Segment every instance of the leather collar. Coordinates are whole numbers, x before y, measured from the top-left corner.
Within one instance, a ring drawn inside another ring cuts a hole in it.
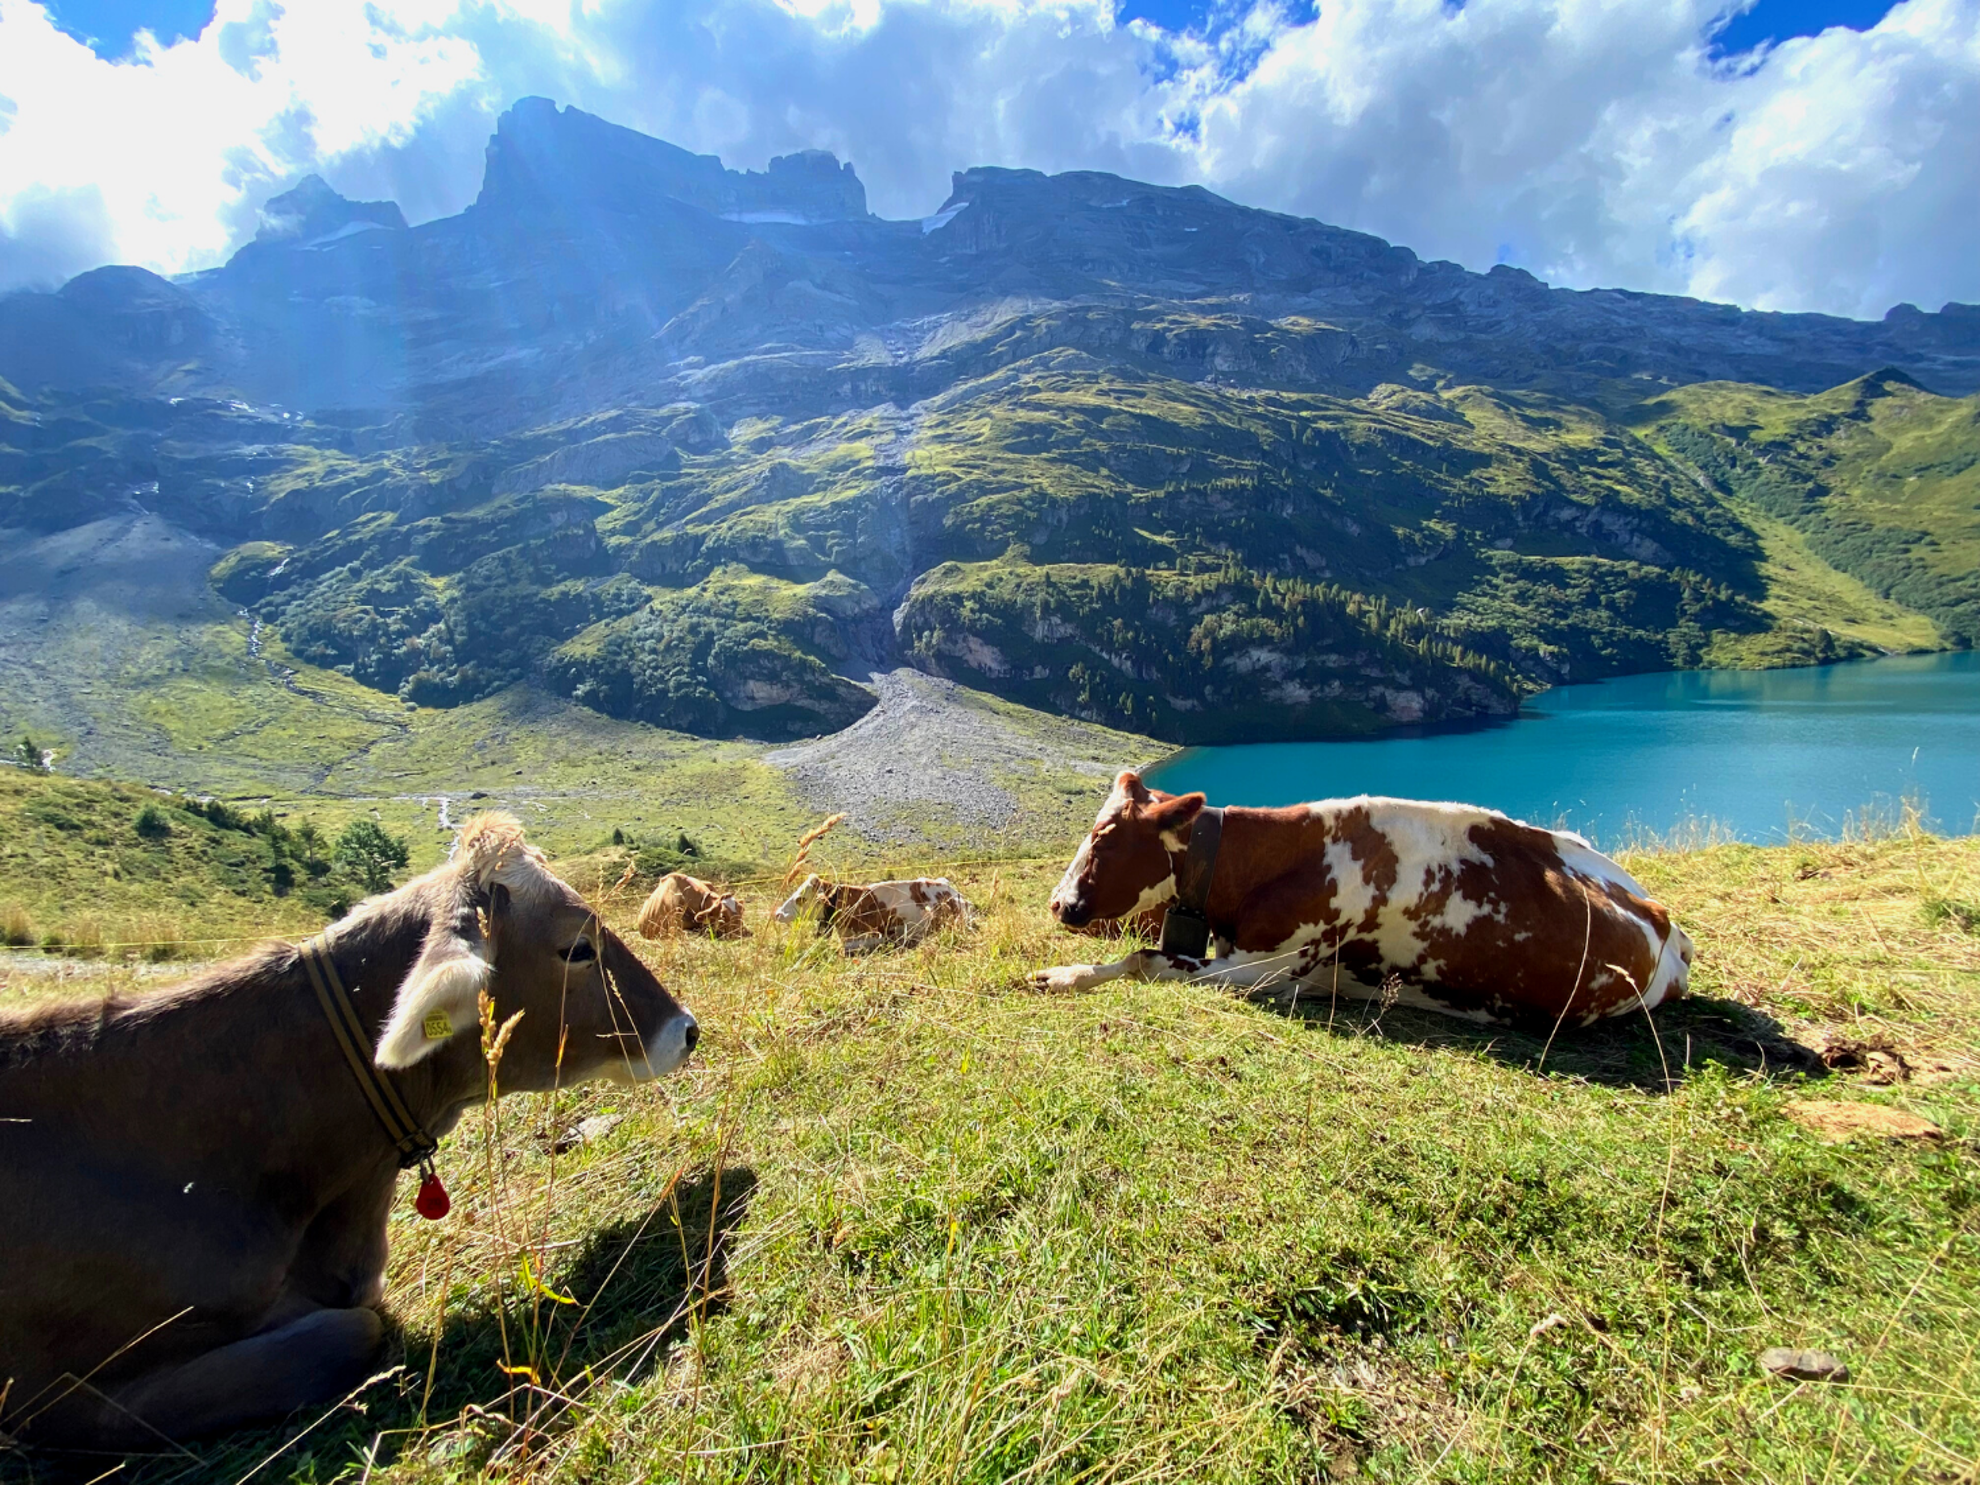
[[[1205,807],[1195,817],[1182,861],[1177,870],[1177,896],[1166,908],[1160,944],[1161,953],[1201,960],[1208,957],[1210,927],[1207,917],[1207,905],[1221,843],[1224,809]]]
[[[376,1117],[397,1150],[401,1169],[428,1165],[438,1148],[437,1142],[411,1114],[394,1085],[375,1064],[372,1048],[324,941],[319,936],[297,946],[306,974],[347,1062]]]

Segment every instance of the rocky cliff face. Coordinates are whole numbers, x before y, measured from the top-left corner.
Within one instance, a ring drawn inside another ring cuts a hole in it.
[[[1763,313],[1655,295],[1552,289],[1516,268],[1477,274],[1365,235],[1233,204],[1199,188],[1159,188],[1100,173],[962,170],[940,210],[920,222],[873,219],[853,167],[817,150],[773,160],[765,172],[744,172],[543,99],[525,99],[503,115],[490,145],[482,192],[468,212],[409,230],[391,203],[349,203],[313,177],[267,205],[262,233],[227,266],[181,281],[168,342],[133,336],[134,321],[158,321],[167,287],[150,274],[88,275],[55,295],[17,294],[0,301],[0,375],[24,388],[97,385],[411,413],[465,431],[500,431],[610,406],[696,401],[735,412],[786,411],[798,382],[810,413],[913,400],[978,367],[951,354],[955,342],[1054,304],[1102,314],[1176,303],[1246,321],[1246,333],[1300,339],[1319,326],[1337,339],[1326,355],[1261,357],[1239,349],[1195,371],[1256,385],[1361,393],[1427,366],[1449,376],[1604,400],[1649,386],[1729,379],[1813,393],[1887,364],[1948,395],[1980,389],[1980,306],[1897,307],[1880,323]]]
[[[496,215],[577,209],[643,216],[661,201],[673,200],[725,219],[759,223],[811,224],[866,218],[865,190],[850,164],[841,165],[828,151],[811,150],[772,159],[764,173],[728,171],[717,157],[696,154],[542,98],[526,98],[505,112],[489,145],[483,186],[475,207]]]
[[[231,550],[215,579],[311,659],[417,699],[448,702],[528,679],[618,713],[700,730],[787,735],[842,724],[865,704],[846,678],[904,660],[1048,707],[1181,737],[1327,732],[1504,710],[1532,685],[1648,666],[1857,653],[1880,640],[1790,623],[1759,520],[1777,519],[1933,634],[1980,633],[1980,603],[1956,569],[1975,521],[1962,485],[1980,435],[1951,400],[1980,388],[1980,306],[1897,307],[1879,323],[1767,313],[1622,291],[1559,291],[1511,268],[1477,274],[1362,234],[1101,173],[966,169],[927,219],[875,219],[851,165],[811,150],[748,173],[538,98],[502,115],[477,201],[461,215],[409,228],[394,204],[350,202],[313,176],[268,203],[258,236],[225,266],[176,281],[111,267],[0,306],[0,526],[43,531],[138,510]],[[1882,369],[1911,422],[1810,396]],[[1746,383],[1770,411],[1732,418],[1684,388]],[[1937,428],[1900,474],[1869,456]]]

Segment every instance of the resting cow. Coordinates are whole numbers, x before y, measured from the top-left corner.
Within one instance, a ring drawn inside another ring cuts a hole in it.
[[[847,952],[865,952],[890,944],[916,945],[946,923],[969,925],[974,915],[968,903],[946,878],[889,881],[862,886],[829,883],[814,873],[778,908],[774,916],[779,923],[793,923],[807,912],[815,913],[817,930],[837,934]]]
[[[1203,981],[1249,990],[1294,987],[1369,999],[1393,976],[1400,981],[1399,1003],[1494,1023],[1584,1024],[1685,993],[1693,949],[1690,939],[1626,872],[1577,835],[1536,828],[1477,807],[1363,796],[1276,809],[1207,809],[1202,793],[1174,796],[1150,790],[1131,772],[1123,774],[1051,898],[1051,913],[1068,928],[1167,907],[1164,948],[1136,952],[1112,964],[1062,966],[1029,976],[1039,989],[1080,989],[1121,977]],[[1175,946],[1192,907],[1206,923],[1213,944],[1188,953]]]
[[[0,1429],[35,1443],[115,1449],[144,1448],[332,1401],[366,1378],[379,1348],[388,1220],[398,1176],[488,1092],[476,1003],[484,989],[501,1019],[522,1012],[499,1066],[502,1092],[544,1090],[599,1076],[641,1082],[680,1067],[697,1043],[697,1023],[526,841],[513,818],[485,815],[467,825],[453,862],[360,907],[305,945],[277,944],[172,988],[130,999],[60,1003],[0,1014]]]
[[[744,921],[743,911],[737,898],[685,873],[676,872],[663,877],[640,910],[637,923],[639,933],[648,940],[690,933],[722,939],[751,937]]]

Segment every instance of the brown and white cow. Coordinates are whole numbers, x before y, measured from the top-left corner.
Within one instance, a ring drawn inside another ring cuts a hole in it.
[[[828,882],[816,874],[808,876],[773,915],[778,923],[794,923],[807,914],[815,915],[817,930],[837,934],[847,952],[866,952],[889,944],[916,945],[945,924],[968,925],[975,920],[972,907],[946,878],[898,880],[860,886]]]
[[[367,901],[308,945],[276,944],[174,987],[128,999],[58,1003],[0,1014],[0,1430],[34,1443],[106,1449],[146,1448],[335,1400],[367,1377],[379,1347],[388,1219],[402,1163],[390,1135],[326,1012],[345,1003],[355,1012],[350,1057],[372,1054],[377,1079],[435,1139],[489,1092],[477,1015],[484,990],[501,1019],[521,1012],[500,1064],[500,1091],[545,1090],[600,1076],[636,1083],[677,1069],[697,1044],[697,1023],[570,887],[553,875],[512,818],[486,815],[468,823],[453,861],[393,892]],[[317,991],[339,981],[347,1001]]]
[[[730,893],[723,893],[708,883],[678,871],[662,878],[639,911],[637,929],[644,938],[653,939],[689,933],[723,939],[751,937],[738,898]]]
[[[1585,1024],[1685,993],[1693,942],[1626,872],[1577,835],[1534,827],[1477,807],[1365,796],[1273,809],[1228,808],[1205,909],[1213,937],[1211,958],[1193,959],[1145,949],[1107,965],[1072,965],[1036,971],[1029,978],[1038,989],[1081,989],[1121,977],[1202,981],[1253,991],[1295,986],[1360,998],[1375,997],[1391,976],[1400,980],[1399,1002],[1490,1023]],[[1192,828],[1206,796],[1154,792],[1124,772],[1051,898],[1051,913],[1068,928],[1145,912],[1173,903]]]

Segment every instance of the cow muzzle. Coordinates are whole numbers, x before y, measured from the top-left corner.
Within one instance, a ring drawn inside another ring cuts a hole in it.
[[[1054,919],[1066,928],[1082,928],[1091,921],[1092,915],[1090,907],[1079,900],[1077,896],[1062,896],[1056,893],[1049,901],[1049,910]]]
[[[644,1046],[642,1055],[611,1063],[606,1074],[612,1081],[637,1084],[661,1078],[677,1070],[687,1062],[699,1040],[698,1022],[691,1013],[683,1009],[661,1025]]]

